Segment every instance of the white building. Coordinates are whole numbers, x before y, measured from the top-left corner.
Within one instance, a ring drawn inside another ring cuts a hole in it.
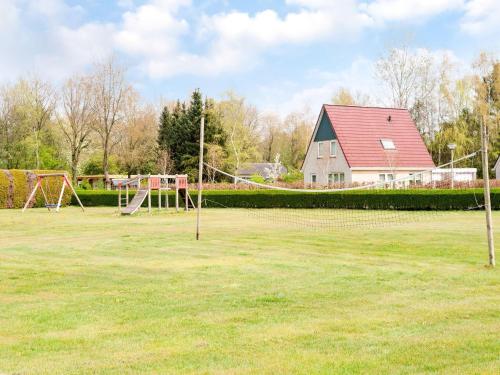
[[[494,169],[495,173],[495,177],[496,179],[500,179],[500,156],[499,156],[495,164]]]

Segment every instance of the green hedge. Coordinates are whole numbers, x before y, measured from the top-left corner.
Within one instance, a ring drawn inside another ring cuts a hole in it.
[[[217,208],[221,207],[250,208],[338,208],[361,209],[389,209],[412,210],[462,210],[474,208],[483,203],[483,193],[481,189],[453,190],[444,189],[440,190],[380,190],[314,193],[306,193],[282,191],[258,190],[220,190],[204,191],[203,195],[205,206]],[[84,206],[118,206],[118,191],[91,191],[79,190],[78,194]],[[492,209],[500,209],[500,189],[492,189]],[[157,192],[152,192],[152,206],[157,208]],[[169,192],[169,200],[171,207],[174,203],[174,192]],[[192,200],[196,202],[196,191],[191,191]],[[134,193],[130,193],[131,200]],[[73,204],[77,203],[73,198]],[[146,200],[143,206],[148,204]]]
[[[40,170],[36,171],[18,170],[0,170],[0,208],[22,208],[26,202],[30,194],[36,183],[35,173],[56,173],[61,171]],[[62,179],[51,179],[44,180],[43,185],[47,194],[52,193],[51,196],[57,197],[60,191],[62,183]],[[31,206],[38,207],[42,207],[44,203],[43,195],[39,189]],[[63,197],[63,204],[68,204],[71,200],[71,193],[67,188]]]

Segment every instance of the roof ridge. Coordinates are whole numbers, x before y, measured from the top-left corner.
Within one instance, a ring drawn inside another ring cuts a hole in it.
[[[389,107],[375,106],[371,106],[353,105],[333,104],[326,104],[326,103],[322,105],[324,106],[335,107],[344,107],[367,108],[382,109],[401,110],[408,111],[408,109],[407,108],[395,107]]]

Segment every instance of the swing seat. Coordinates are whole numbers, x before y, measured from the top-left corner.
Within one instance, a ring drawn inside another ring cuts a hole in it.
[[[48,208],[56,208],[59,206],[56,204],[45,204],[45,207]]]

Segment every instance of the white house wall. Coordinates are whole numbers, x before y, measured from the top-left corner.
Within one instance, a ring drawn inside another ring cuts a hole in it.
[[[337,141],[337,155],[334,157],[330,156],[330,141],[323,141],[322,153],[321,158],[318,158],[318,142],[312,142],[310,146],[303,165],[304,182],[308,184],[312,182],[312,175],[316,173],[317,179],[317,184],[322,185],[328,185],[328,175],[331,173],[344,173],[346,185],[351,183],[351,172],[340,146]]]

